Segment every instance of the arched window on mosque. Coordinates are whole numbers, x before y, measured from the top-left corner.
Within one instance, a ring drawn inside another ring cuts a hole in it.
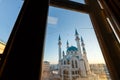
[[[79,71],[75,71],[75,74],[79,73],[77,72]]]
[[[79,67],[78,74],[82,73],[81,72],[80,68]]]
[[[64,70],[63,73],[64,74],[68,74],[68,70]]]
[[[72,59],[72,68],[74,68],[74,61]]]
[[[77,60],[75,60],[75,67],[78,68]]]
[[[64,65],[66,65],[66,61],[64,61]]]
[[[62,60],[61,65],[63,65],[63,61]]]
[[[74,71],[72,71],[73,76],[74,75]]]
[[[65,70],[64,69],[63,74],[65,74]]]
[[[68,70],[67,69],[65,73],[68,74]]]
[[[67,60],[67,64],[70,64],[70,62],[71,61]]]

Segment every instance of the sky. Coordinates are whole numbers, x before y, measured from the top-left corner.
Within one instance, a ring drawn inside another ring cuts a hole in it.
[[[72,1],[80,3],[85,4],[84,0],[69,0]]]
[[[76,46],[75,37],[75,30],[76,28],[79,34],[79,37],[81,37],[81,35],[84,40],[86,50],[89,63],[105,63],[104,61],[100,47],[98,43],[98,41],[95,34],[91,21],[88,14],[80,13],[81,12],[76,12],[68,10],[58,8],[54,7],[51,7],[50,5],[49,10],[47,24],[46,36],[45,40],[44,53],[44,61],[48,61],[52,64],[56,64],[58,61],[58,39],[59,35],[60,35],[62,43],[62,51],[65,51],[66,53],[66,43],[68,39],[68,41],[70,46],[74,46],[78,47]]]
[[[14,25],[18,15],[23,3],[23,0],[0,0],[0,40],[6,43],[9,37]]]
[[[104,63],[104,61],[98,42],[92,25],[88,14],[84,14],[79,12],[75,12],[58,8],[52,7],[50,5],[49,10],[47,24],[46,35],[44,49],[44,61],[48,61],[52,64],[56,64],[58,61],[58,39],[59,35],[61,36],[62,46],[62,51],[66,51],[66,43],[68,39],[68,41],[70,46],[76,46],[75,37],[75,30],[76,28],[79,34],[79,37],[83,37],[87,54],[88,60],[91,63]],[[9,38],[9,37],[14,25],[23,3],[23,0],[0,0],[0,41],[2,41],[6,43]],[[79,1],[82,3],[84,3],[83,0],[70,0],[73,1]]]

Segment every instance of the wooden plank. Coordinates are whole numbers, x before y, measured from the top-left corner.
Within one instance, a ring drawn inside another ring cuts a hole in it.
[[[67,0],[50,0],[50,4],[48,5],[56,7],[70,10],[84,13],[88,13],[89,11],[88,6],[85,4],[75,2]]]

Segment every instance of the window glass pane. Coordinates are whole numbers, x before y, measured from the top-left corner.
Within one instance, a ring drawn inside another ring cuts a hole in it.
[[[45,45],[44,52],[44,56],[42,78],[43,80],[50,79],[55,80],[53,79],[64,80],[82,80],[80,79],[89,80],[110,80],[109,72],[107,69],[106,63],[105,62],[95,34],[91,21],[88,14],[78,13],[80,12],[74,12],[72,11],[59,8],[51,7],[50,5],[49,9],[48,20],[46,34]]]
[[[72,1],[80,3],[85,4],[85,1],[83,0],[69,0]]]
[[[24,1],[22,0],[0,0],[0,55],[3,53],[4,49],[9,37],[11,32],[16,20],[21,8]]]

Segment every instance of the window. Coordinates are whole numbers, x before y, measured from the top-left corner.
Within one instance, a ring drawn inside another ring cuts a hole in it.
[[[20,11],[23,3],[25,1],[19,0],[13,0],[9,1],[5,0],[0,0],[0,24],[1,22],[0,27],[0,66],[1,66],[3,58],[3,53],[7,43],[10,35],[12,31],[13,27],[14,26]]]
[[[34,76],[34,80],[38,80],[38,78],[39,74],[41,78],[41,73],[39,72],[41,61],[43,60],[42,49],[44,41],[44,34],[47,14],[48,8],[48,2],[45,2],[45,0],[42,1],[44,2],[40,2],[31,0],[25,0],[24,6],[16,22],[15,26],[9,39],[6,47],[4,52],[8,55],[5,56],[5,58],[0,71],[0,75],[2,78],[2,80],[6,80],[6,78],[13,80],[17,80],[17,78],[21,79],[25,78],[24,79],[32,80]],[[104,58],[110,71],[111,76],[113,80],[119,80],[120,72],[118,61],[120,61],[119,52],[120,54],[120,49],[119,44],[113,31],[109,26],[109,25],[106,20],[106,16],[105,16],[103,11],[99,8],[97,1],[98,0],[85,0],[85,4],[88,4],[86,5],[82,4],[76,5],[72,4],[72,5],[69,4],[69,0],[65,1],[68,2],[64,4],[65,0],[50,0],[50,6],[54,6],[57,7],[71,10],[86,13],[88,13],[90,16],[91,21],[94,27],[93,27],[97,36],[97,38],[100,44],[101,49],[103,53]],[[112,1],[108,1],[109,3],[106,5],[113,10],[119,9],[117,8],[110,7]],[[106,6],[103,6],[105,10],[105,12],[109,12],[110,13],[106,7]],[[106,3],[107,1],[102,0],[99,0],[103,2],[102,4]],[[25,72],[23,73],[21,75],[21,72]],[[114,2],[112,6],[114,5],[115,4]],[[118,20],[116,19],[117,22],[118,24]],[[117,34],[119,37],[118,31]],[[18,68],[21,67],[21,70]],[[113,1],[116,2],[118,1]],[[38,16],[39,14],[39,18]],[[24,47],[23,45],[24,43]],[[28,56],[29,54],[29,58]],[[23,65],[24,63],[24,67]]]
[[[5,0],[0,0],[0,24],[1,22],[0,27],[0,53],[2,56],[5,47],[6,45],[12,30],[17,18],[20,11],[23,3],[25,1],[19,0],[13,0],[9,1]]]
[[[49,6],[49,10],[47,23],[46,36],[45,40],[44,57],[43,61],[49,61],[51,65],[54,64],[59,64],[58,71],[59,72],[63,70],[64,68],[68,68],[71,73],[73,69],[75,72],[77,68],[77,72],[80,67],[81,71],[81,76],[85,76],[89,74],[89,75],[91,74],[92,75],[93,73],[101,77],[98,78],[102,79],[101,75],[105,75],[106,77],[104,78],[110,77],[110,74],[109,76],[103,73],[101,73],[102,70],[98,72],[96,72],[97,69],[97,71],[100,69],[98,68],[103,68],[103,66],[101,67],[96,67],[100,64],[106,64],[105,62],[98,42],[97,39],[94,29],[91,22],[89,14],[83,13],[78,12],[61,8],[53,7],[54,6]],[[61,65],[61,63],[65,58],[66,60],[64,63],[66,65]],[[67,60],[71,60],[70,65],[66,64],[68,62],[66,62]],[[96,69],[93,69],[90,66],[91,65],[96,65],[96,66],[93,67]],[[96,76],[92,77],[93,78],[97,78]],[[53,74],[51,77],[55,78],[54,77]],[[61,74],[62,76],[62,72],[57,75]],[[66,53],[61,53],[64,51]],[[82,60],[80,63],[80,59]],[[69,51],[70,53],[70,54],[68,53]],[[61,79],[63,78],[61,77],[60,77]],[[80,78],[79,76],[78,79]],[[91,71],[91,69],[93,70]],[[69,75],[70,77],[70,74]]]
[[[5,0],[0,0],[0,67],[2,63],[2,61],[3,61],[5,56],[4,56],[3,52],[4,54],[4,50],[11,34],[13,27],[14,26],[20,11],[24,2],[25,1],[19,0],[13,0],[9,1]]]
[[[74,68],[74,61],[72,59],[72,68]]]
[[[78,64],[76,60],[75,61],[76,68],[78,68]]]
[[[64,61],[64,65],[66,65],[66,61]]]

